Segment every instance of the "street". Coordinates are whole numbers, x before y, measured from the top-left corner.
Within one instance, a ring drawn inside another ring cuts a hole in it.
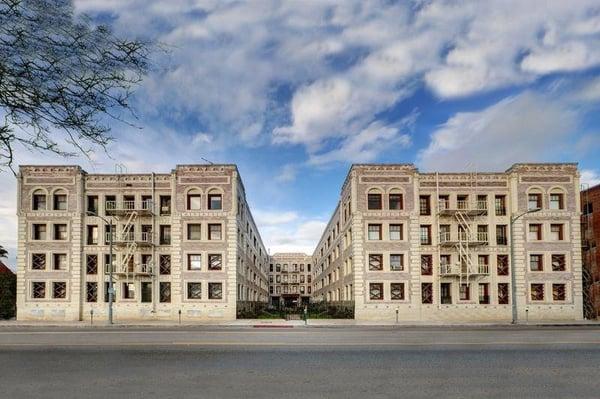
[[[600,391],[600,327],[401,327],[371,327],[264,329],[212,327],[156,328],[63,328],[8,327],[0,329],[0,398],[104,398],[108,397],[131,398],[372,398],[427,397],[597,398]]]

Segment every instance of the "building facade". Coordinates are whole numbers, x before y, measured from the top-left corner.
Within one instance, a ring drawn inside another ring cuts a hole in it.
[[[313,254],[313,301],[354,301],[356,320],[447,321],[511,321],[511,269],[515,271],[518,318],[522,320],[577,320],[582,318],[582,274],[579,177],[576,164],[517,164],[502,173],[421,173],[411,164],[393,165],[353,165],[342,187],[340,200]],[[514,267],[511,267],[511,219],[524,214],[514,222]]]
[[[270,257],[269,272],[269,283],[270,305],[276,307],[296,307],[308,304],[312,293],[312,257],[306,254],[300,253],[276,253]]]
[[[243,183],[235,165],[179,165],[168,174],[88,174],[78,166],[21,166],[18,178],[18,229],[17,320],[84,320],[94,314],[94,318],[106,318],[111,264],[110,243],[113,248],[112,265],[114,288],[114,317],[118,320],[152,319],[225,321],[236,319],[236,308],[245,302],[268,302],[268,256],[247,204]]]
[[[597,247],[600,240],[600,185],[596,185],[581,192],[582,216],[582,241],[585,293],[585,314],[587,318],[598,318],[600,315],[600,252]]]

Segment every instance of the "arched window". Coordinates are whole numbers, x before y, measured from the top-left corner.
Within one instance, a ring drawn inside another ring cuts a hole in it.
[[[53,209],[56,210],[67,210],[67,195],[65,190],[59,189],[54,192],[53,197]]]
[[[47,204],[47,199],[45,191],[41,189],[40,189],[33,191],[32,200],[32,210],[46,210]]]
[[[190,210],[200,210],[201,208],[201,194],[200,190],[196,189],[192,189],[188,191],[187,196],[187,209]]]
[[[222,195],[218,190],[214,189],[213,189],[209,191],[208,196],[208,209],[211,210],[220,210],[223,208],[222,199],[223,201]]]
[[[368,209],[371,210],[381,210],[382,208],[382,195],[381,190],[377,189],[370,189],[368,192]]]
[[[392,210],[402,210],[403,208],[403,195],[400,189],[391,189],[388,196],[389,209]]]

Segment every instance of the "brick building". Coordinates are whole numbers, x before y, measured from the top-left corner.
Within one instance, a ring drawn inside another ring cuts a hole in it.
[[[597,246],[600,241],[600,185],[596,185],[581,192],[582,216],[582,241],[583,257],[585,292],[586,318],[598,318],[600,315],[600,253]]]
[[[269,276],[269,284],[270,302],[272,306],[296,307],[304,304],[308,304],[312,293],[312,260],[311,256],[301,253],[276,253],[270,257]]]

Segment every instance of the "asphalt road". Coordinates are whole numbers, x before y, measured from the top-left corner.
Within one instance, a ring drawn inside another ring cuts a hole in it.
[[[467,398],[600,398],[600,328],[588,327],[566,328],[383,328],[379,327],[267,329],[205,327],[174,329],[70,329],[0,328],[0,398],[299,398]]]

